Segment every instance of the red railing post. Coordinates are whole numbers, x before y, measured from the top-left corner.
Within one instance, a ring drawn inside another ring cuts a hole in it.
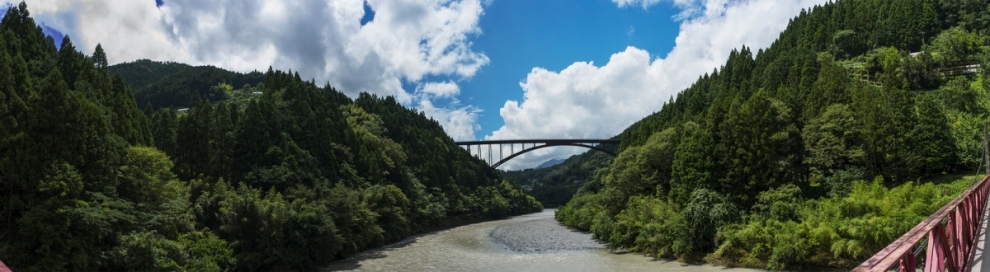
[[[967,226],[968,220],[965,220],[963,216],[967,206],[964,200],[960,207],[952,214],[954,218],[953,223],[951,236],[950,244],[948,244],[949,252],[951,259],[952,267],[957,268],[952,271],[960,271],[958,270],[966,264],[964,259],[968,252],[961,252],[965,249],[969,249],[968,242],[966,242],[967,238]]]
[[[965,208],[965,201],[963,201],[957,209],[950,214],[950,221],[951,225],[947,225],[948,236],[947,243],[949,259],[948,261],[952,263],[950,267],[958,268],[962,266],[962,253],[960,249],[963,248],[965,238],[966,234],[964,230],[966,221],[962,220],[962,215]],[[951,271],[958,271],[957,268]]]
[[[929,237],[928,241],[925,271],[944,271],[946,260],[945,252],[948,251],[943,247],[945,246],[944,227],[939,223],[935,228],[930,231],[928,235]]]
[[[900,258],[900,266],[899,264],[900,271],[915,271],[916,269],[916,262],[914,254],[905,254],[904,257]]]

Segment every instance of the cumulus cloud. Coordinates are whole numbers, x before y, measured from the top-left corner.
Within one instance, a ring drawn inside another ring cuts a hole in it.
[[[552,71],[535,67],[520,84],[524,92],[523,101],[507,101],[499,112],[506,124],[484,138],[489,139],[538,138],[608,138],[616,135],[634,122],[653,112],[659,111],[663,103],[687,87],[701,76],[724,64],[732,50],[744,45],[756,49],[768,47],[786,26],[790,18],[797,15],[801,9],[822,4],[824,0],[779,1],[773,0],[753,0],[739,3],[723,0],[712,0],[704,3],[704,14],[682,22],[675,46],[665,59],[653,58],[646,50],[628,46],[624,51],[613,54],[607,63],[599,66],[591,62],[576,62],[560,71]],[[523,155],[503,165],[504,169],[518,169],[534,166],[552,158],[563,158],[585,150],[576,148],[545,148]],[[616,0],[620,6],[656,2]],[[697,2],[676,0],[675,6]]]
[[[471,105],[463,106],[455,97],[461,92],[459,87],[456,83],[449,81],[444,82],[428,82],[417,86],[413,96],[417,102],[416,109],[424,112],[426,116],[438,121],[442,126],[447,134],[455,140],[475,140],[474,132],[481,129],[477,122],[478,115],[483,110]],[[432,101],[437,99],[448,99],[449,101],[445,107],[435,107]]]
[[[478,23],[483,11],[481,0],[436,0],[414,1],[370,0],[293,1],[271,0],[220,0],[216,1],[170,0],[159,6],[154,1],[108,0],[26,0],[31,12],[39,21],[69,34],[77,47],[88,52],[101,42],[111,63],[125,62],[143,58],[181,62],[195,65],[208,64],[242,72],[267,69],[270,65],[277,69],[297,71],[303,78],[313,78],[318,82],[327,82],[352,96],[364,92],[395,96],[398,101],[407,105],[419,104],[420,108],[439,120],[466,113],[469,118],[474,111],[461,107],[431,107],[433,102],[417,100],[436,97],[443,98],[458,93],[455,82],[421,85],[426,96],[417,96],[402,88],[404,83],[418,84],[425,76],[439,76],[468,80],[490,61],[486,55],[472,50],[470,38],[481,33]],[[372,20],[362,25],[366,4],[375,12]],[[464,129],[459,127],[450,130],[459,131]]]
[[[483,7],[478,0],[442,1],[402,1],[368,0],[367,4],[375,11],[374,20],[362,26],[360,22],[364,13],[363,0],[306,1],[248,0],[209,1],[171,0],[158,8],[152,1],[129,1],[97,0],[80,2],[68,0],[42,1],[28,1],[29,7],[36,16],[40,15],[48,25],[62,29],[85,48],[93,48],[98,43],[103,43],[109,60],[114,63],[146,58],[201,64],[209,64],[240,71],[263,70],[269,66],[298,70],[303,77],[329,82],[352,94],[364,91],[395,96],[407,104],[412,97],[401,88],[402,81],[417,82],[427,75],[453,75],[469,79],[489,61],[486,55],[471,50],[469,36],[481,33],[478,23]]]
[[[450,81],[445,82],[429,82],[421,85],[417,87],[416,93],[428,96],[435,97],[447,98],[455,96],[460,92],[459,86],[457,84]]]
[[[175,48],[163,28],[158,26],[164,18],[163,14],[157,10],[152,1],[91,1],[51,0],[47,1],[26,1],[32,16],[40,23],[56,29],[70,37],[78,50],[91,54],[98,43],[102,43],[110,60],[117,62],[152,57],[163,60],[188,60],[190,55]],[[3,5],[16,4],[21,1],[9,1]]]
[[[198,64],[209,64],[238,71],[262,70],[271,67],[298,71],[302,77],[330,83],[352,96],[361,91],[394,96],[399,102],[414,107],[440,122],[452,137],[459,140],[473,140],[480,109],[457,102],[458,82],[472,77],[490,61],[487,56],[472,49],[471,38],[482,33],[478,23],[483,14],[484,0],[340,0],[318,1],[242,0],[195,1],[191,0],[169,0],[159,7],[150,1],[99,0],[26,0],[37,21],[68,34],[80,50],[90,51],[99,43],[103,44],[110,62],[117,63],[143,58]],[[704,74],[723,64],[732,49],[745,45],[756,49],[768,46],[800,10],[827,0],[612,0],[619,7],[639,7],[646,9],[660,3],[668,3],[682,11],[673,19],[682,20],[675,48],[663,59],[651,57],[650,52],[633,47],[614,53],[607,63],[577,62],[557,72],[535,67],[520,84],[525,96],[521,101],[507,101],[499,111],[506,124],[485,139],[532,138],[607,138],[615,135],[630,124],[659,109],[662,103]],[[506,168],[517,169],[553,158],[563,158],[583,149],[547,148],[510,161]],[[371,21],[362,24],[365,3],[375,12]],[[442,82],[422,82],[435,76],[451,78]],[[404,86],[416,86],[414,90],[403,90]],[[443,100],[450,102],[443,106],[435,106]]]
[[[428,116],[439,122],[442,126],[447,134],[456,141],[471,140],[475,140],[474,132],[481,128],[477,123],[478,114],[483,111],[473,106],[462,106],[455,101],[446,107],[440,108],[435,107],[431,101],[427,99],[421,99],[416,107]]]

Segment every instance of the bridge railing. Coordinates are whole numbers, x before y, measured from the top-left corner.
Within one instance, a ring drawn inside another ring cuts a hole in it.
[[[915,271],[917,267],[916,257],[912,249],[923,239],[927,238],[924,271],[967,271],[966,266],[976,240],[990,187],[990,175],[965,191],[961,195],[944,206],[932,215],[857,267],[852,271],[886,271],[896,266],[901,271]]]

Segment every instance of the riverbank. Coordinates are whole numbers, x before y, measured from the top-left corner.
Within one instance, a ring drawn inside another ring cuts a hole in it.
[[[532,220],[510,223],[498,226],[491,232],[490,236],[497,242],[504,245],[513,251],[528,253],[567,250],[582,250],[605,249],[605,244],[598,240],[592,238],[589,234],[575,230],[570,229],[552,219],[548,220],[545,218],[538,218]]]
[[[590,234],[571,230],[557,223],[553,218],[554,210],[548,209],[542,212],[512,217],[508,219],[482,222],[414,236],[381,248],[361,252],[349,258],[332,263],[323,271],[541,271],[726,271],[747,271],[742,269],[730,269],[708,265],[693,265],[665,260],[659,260],[638,254],[616,254],[605,249],[603,244],[591,238]]]

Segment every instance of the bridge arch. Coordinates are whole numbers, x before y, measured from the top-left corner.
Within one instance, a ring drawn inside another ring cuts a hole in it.
[[[562,146],[571,146],[582,147],[602,152],[614,157],[616,156],[616,152],[607,148],[602,145],[611,144],[619,145],[620,140],[594,139],[531,139],[529,140],[499,140],[469,141],[455,142],[460,146],[466,146],[468,152],[489,163],[491,168],[495,169],[510,160],[526,153],[540,149],[549,147]],[[487,146],[488,159],[486,161],[482,156],[483,151],[482,146]],[[505,150],[504,145],[510,145],[510,154],[505,157]],[[498,160],[496,161],[492,151],[498,151]],[[522,145],[522,149],[515,151],[516,145]],[[491,148],[498,145],[497,149]],[[477,154],[474,154],[474,150],[477,150]],[[528,143],[532,145],[527,147]],[[477,148],[472,147],[477,146]]]
[[[506,162],[516,157],[529,152],[543,148],[549,147],[562,146],[574,146],[583,147],[602,152],[610,155],[614,157],[616,156],[616,153],[598,146],[591,145],[579,143],[561,143],[559,144],[554,144],[536,145],[532,147],[524,149],[500,160],[490,166],[493,168],[497,168]]]

